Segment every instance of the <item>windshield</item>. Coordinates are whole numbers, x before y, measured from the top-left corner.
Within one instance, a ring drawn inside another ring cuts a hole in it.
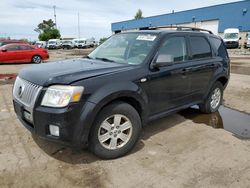
[[[148,34],[131,33],[127,33],[125,34],[121,34],[115,35],[110,38],[101,45],[89,55],[90,58],[97,59],[104,59],[124,64],[132,64],[137,65],[142,63],[145,59],[154,44],[154,42],[157,36],[156,35]]]
[[[53,41],[49,41],[49,44],[55,44],[57,42]]]
[[[225,39],[238,39],[238,33],[225,33],[224,38]]]
[[[69,41],[64,41],[63,44],[69,44],[70,43],[71,44],[73,42]]]

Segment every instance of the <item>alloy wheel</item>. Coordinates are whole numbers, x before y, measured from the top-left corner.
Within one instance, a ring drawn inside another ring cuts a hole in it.
[[[102,122],[98,132],[98,139],[102,146],[106,148],[106,149],[113,150],[120,148],[127,144],[130,139],[132,135],[132,129],[133,129],[131,121],[125,116],[120,114],[116,114],[107,118]]]

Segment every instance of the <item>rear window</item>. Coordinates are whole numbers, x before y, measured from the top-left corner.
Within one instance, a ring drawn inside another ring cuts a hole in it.
[[[192,58],[195,59],[199,59],[212,57],[211,47],[210,46],[207,40],[203,37],[196,36],[198,37],[190,37],[191,48],[192,54]]]
[[[219,56],[225,59],[226,58],[228,58],[228,55],[225,47],[222,41],[222,40],[219,39],[214,37],[210,37],[211,44],[212,44],[216,51],[215,50],[216,56]]]

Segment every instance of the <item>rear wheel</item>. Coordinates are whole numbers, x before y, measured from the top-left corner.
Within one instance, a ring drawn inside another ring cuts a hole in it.
[[[130,104],[124,103],[118,102],[120,103],[114,103],[104,108],[99,114],[90,134],[90,139],[89,148],[93,153],[102,158],[109,159],[116,158],[124,155],[131,150],[136,143],[139,137],[141,130],[141,121],[140,117],[138,113]]]
[[[208,96],[207,97],[204,102],[205,103],[199,104],[199,106],[201,111],[205,113],[212,113],[218,111],[219,108],[222,102],[223,96],[223,84],[222,86],[221,82],[215,82],[215,83],[211,89]]]
[[[42,60],[41,56],[37,55],[36,55],[32,57],[32,62],[38,64],[42,62]]]

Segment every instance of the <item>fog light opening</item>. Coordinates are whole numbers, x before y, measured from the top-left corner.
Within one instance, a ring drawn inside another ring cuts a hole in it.
[[[55,125],[49,125],[49,129],[50,133],[52,136],[57,136],[58,138],[60,133],[59,132],[59,127]]]

